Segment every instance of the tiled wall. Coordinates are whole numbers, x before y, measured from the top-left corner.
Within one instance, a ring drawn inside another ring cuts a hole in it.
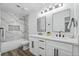
[[[1,40],[4,41],[12,40],[23,39],[24,37],[24,33],[23,35],[24,31],[24,20],[19,19],[19,17],[12,13],[1,11],[1,23],[3,28],[4,26],[5,33],[4,31],[5,34],[3,39]],[[8,29],[8,25],[11,25],[20,26],[20,31],[9,31]]]
[[[29,21],[28,19],[29,27],[29,35],[32,34],[37,34],[37,18],[38,12],[32,12],[29,16]]]

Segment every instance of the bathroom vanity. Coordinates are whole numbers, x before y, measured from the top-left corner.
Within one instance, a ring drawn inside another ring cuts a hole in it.
[[[39,15],[37,19],[37,34],[30,35],[29,39],[30,41],[30,50],[34,55],[41,56],[79,56],[79,44],[78,31],[79,33],[78,29],[79,27],[78,27],[79,25],[77,24],[78,20],[78,14],[77,16],[78,11],[76,10],[79,10],[78,7],[79,5],[75,4],[68,4],[64,6],[64,7],[56,9],[51,12],[50,12],[47,14],[43,15]],[[68,34],[65,34],[66,33]]]
[[[76,39],[68,38],[60,38],[52,37],[48,36],[50,37],[45,36],[35,35],[30,35],[30,50],[34,55],[41,56],[79,56],[79,45],[77,40]]]

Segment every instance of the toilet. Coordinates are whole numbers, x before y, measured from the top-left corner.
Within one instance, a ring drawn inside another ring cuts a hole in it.
[[[29,41],[25,40],[21,42],[21,46],[23,47],[22,50],[28,50],[29,48]]]

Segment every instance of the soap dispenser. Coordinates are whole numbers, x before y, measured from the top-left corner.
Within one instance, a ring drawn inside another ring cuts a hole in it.
[[[61,32],[59,32],[59,37],[61,37]]]

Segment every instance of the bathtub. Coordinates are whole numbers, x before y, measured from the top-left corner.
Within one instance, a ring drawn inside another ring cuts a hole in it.
[[[23,43],[26,44],[28,43],[28,41],[23,39],[18,39],[20,40],[16,40],[4,42],[1,43],[1,53],[7,52],[11,50],[17,49],[19,47],[23,45]]]

